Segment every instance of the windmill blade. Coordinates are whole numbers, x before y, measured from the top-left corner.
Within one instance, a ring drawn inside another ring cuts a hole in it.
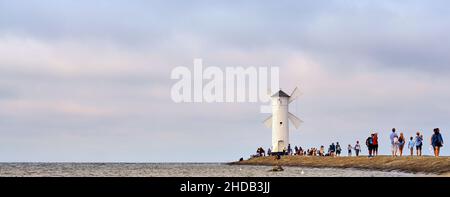
[[[272,115],[270,116],[265,120],[262,122],[264,123],[266,127],[271,128],[272,128]]]
[[[297,130],[302,122],[303,124],[303,121],[291,113],[289,111],[289,113],[288,117],[290,121],[294,124],[294,125]]]
[[[289,103],[290,103],[296,99],[297,97],[301,95],[301,93],[298,89],[298,87],[296,87],[291,94],[289,98]]]

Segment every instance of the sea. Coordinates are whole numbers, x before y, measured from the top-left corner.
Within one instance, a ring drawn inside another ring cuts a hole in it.
[[[272,167],[268,166],[236,165],[231,165],[224,163],[0,163],[0,176],[5,177],[412,177],[437,176],[432,174],[410,173],[392,171],[388,172],[382,171],[354,169],[324,168],[290,167],[283,167],[285,171],[275,172],[271,171]]]

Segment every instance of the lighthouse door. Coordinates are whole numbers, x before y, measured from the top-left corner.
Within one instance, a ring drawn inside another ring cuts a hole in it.
[[[278,143],[278,151],[281,152],[282,152],[285,147],[284,145],[284,141],[283,140],[279,140]]]

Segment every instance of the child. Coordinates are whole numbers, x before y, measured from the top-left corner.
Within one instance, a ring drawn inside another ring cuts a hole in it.
[[[415,144],[415,140],[414,142],[412,135],[410,138],[409,144],[408,142],[408,147],[410,151],[410,156],[413,156],[414,148]]]

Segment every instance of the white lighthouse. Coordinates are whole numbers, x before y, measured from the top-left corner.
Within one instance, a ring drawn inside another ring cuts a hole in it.
[[[271,96],[272,110],[272,115],[265,120],[264,123],[267,127],[272,128],[272,152],[283,152],[283,149],[287,151],[287,147],[289,143],[289,121],[290,119],[297,130],[302,122],[299,118],[289,112],[289,108],[288,107],[290,103],[298,97],[299,93],[298,89],[296,87],[290,96],[281,90]]]

